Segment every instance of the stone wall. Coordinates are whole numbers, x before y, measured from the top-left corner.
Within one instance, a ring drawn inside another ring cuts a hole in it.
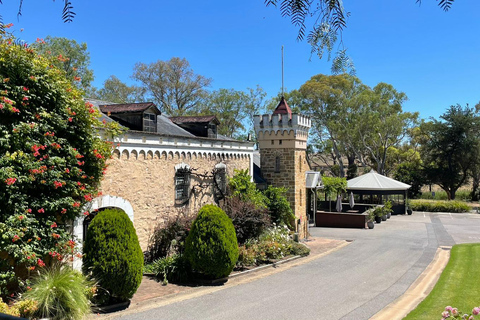
[[[287,194],[287,198],[295,215],[297,220],[300,219],[301,223],[297,228],[301,238],[305,237],[308,225],[308,221],[306,215],[306,186],[305,175],[308,170],[308,164],[306,160],[306,153],[304,149],[278,148],[260,149],[262,174],[267,181],[274,187],[284,187],[288,189]],[[276,171],[276,159],[278,156],[280,160],[280,170]]]
[[[199,192],[192,193],[188,204],[181,206],[175,206],[175,189],[174,185],[175,165],[183,163],[188,165],[198,173],[210,173],[218,163],[225,163],[227,170],[227,175],[232,176],[234,169],[250,169],[250,157],[245,155],[223,158],[213,155],[192,155],[165,153],[158,155],[132,152],[132,153],[123,152],[121,156],[117,150],[109,162],[109,166],[101,185],[103,195],[117,196],[128,200],[133,207],[134,215],[134,223],[142,250],[147,250],[148,240],[155,226],[168,217],[183,212],[190,214],[195,214],[202,205],[214,202],[210,182],[192,175],[190,186]],[[203,188],[197,187],[202,183],[206,186]]]

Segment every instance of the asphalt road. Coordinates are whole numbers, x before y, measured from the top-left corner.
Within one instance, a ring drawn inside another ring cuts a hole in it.
[[[188,300],[175,303],[141,313],[126,315],[120,319],[138,320],[143,319],[247,319],[368,319],[404,293],[407,289],[424,270],[432,260],[438,246],[451,246],[457,243],[480,242],[480,214],[434,214],[417,212],[410,216],[394,216],[389,220],[378,225],[372,230],[363,229],[311,228],[310,232],[313,236],[336,239],[352,240],[351,244],[328,255],[304,264],[253,282],[229,288]]]

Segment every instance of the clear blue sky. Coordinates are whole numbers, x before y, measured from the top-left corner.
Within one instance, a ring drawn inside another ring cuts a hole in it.
[[[241,90],[259,85],[266,91],[269,97],[276,95],[281,87],[281,46],[285,45],[285,85],[288,90],[297,89],[312,76],[321,73],[330,75],[330,62],[310,56],[310,48],[307,42],[296,42],[298,29],[286,18],[282,18],[278,9],[264,6],[264,0],[205,1],[97,0],[71,0],[77,15],[72,23],[64,24],[61,20],[63,1],[24,1],[22,16],[17,20],[18,0],[4,1],[0,8],[4,23],[14,22],[15,35],[29,42],[48,36],[64,37],[87,43],[95,76],[94,85],[99,88],[112,73],[126,83],[133,83],[130,78],[135,62],[149,63],[160,59],[167,60],[174,56],[187,58],[195,72],[214,79],[211,89],[230,88]],[[421,7],[412,0],[373,0],[351,1],[345,0],[345,8],[352,13],[342,38],[355,64],[358,76],[366,85],[373,86],[380,82],[386,82],[407,94],[409,100],[404,106],[405,111],[419,111],[422,118],[437,117],[449,106],[457,103],[474,105],[480,101],[480,0],[458,0],[447,14],[439,8],[436,0],[423,0]]]

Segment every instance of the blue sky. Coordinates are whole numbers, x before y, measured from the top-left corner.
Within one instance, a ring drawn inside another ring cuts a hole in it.
[[[134,83],[130,78],[135,62],[149,63],[159,60],[167,60],[174,56],[187,58],[195,72],[214,79],[211,89],[230,88],[241,90],[259,85],[271,96],[275,96],[281,89],[281,46],[285,45],[285,86],[287,90],[297,89],[312,76],[321,73],[330,75],[330,62],[311,56],[308,43],[296,41],[298,29],[274,7],[265,7],[263,0],[159,1],[146,0],[128,1],[121,0],[113,1],[71,0],[77,15],[72,23],[64,24],[61,20],[63,1],[24,1],[23,15],[17,20],[18,0],[9,0],[0,5],[4,23],[14,22],[15,35],[29,42],[48,36],[64,37],[87,43],[95,76],[94,86],[100,87],[112,73],[126,83]],[[404,105],[404,111],[419,111],[422,118],[437,117],[453,104],[469,104],[473,107],[480,99],[480,73],[480,0],[457,0],[450,12],[444,13],[434,0],[423,0],[420,7],[414,0],[373,0],[351,1],[345,0],[344,5],[351,14],[342,40],[355,64],[358,76],[366,85],[373,86],[380,82],[390,83],[398,90],[406,93],[409,99]]]

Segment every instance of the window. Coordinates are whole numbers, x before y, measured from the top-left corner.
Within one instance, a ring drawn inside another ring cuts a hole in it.
[[[188,201],[189,197],[190,179],[191,173],[190,169],[188,165],[181,164],[176,166],[175,179],[175,200],[176,204],[184,204]]]
[[[227,185],[226,176],[226,165],[222,163],[215,165],[215,171],[213,189],[214,198],[217,203],[225,197],[226,189]]]
[[[278,173],[280,172],[280,156],[276,156],[275,161],[275,172]]]
[[[156,132],[156,114],[144,113],[143,118],[143,130],[147,132]]]

